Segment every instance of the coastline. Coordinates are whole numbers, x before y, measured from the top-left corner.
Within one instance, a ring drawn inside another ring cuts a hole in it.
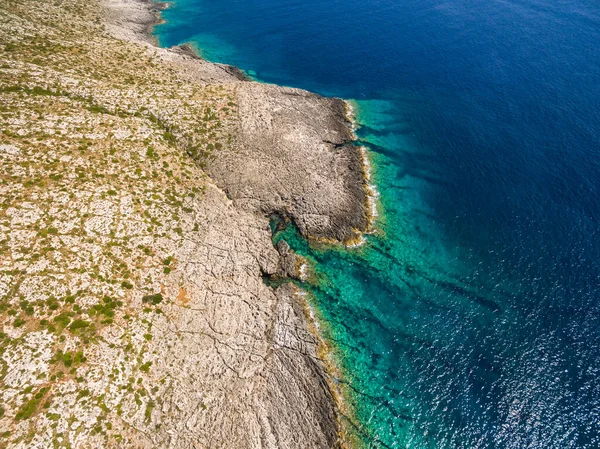
[[[316,355],[320,363],[337,411],[336,416],[339,449],[362,448],[360,433],[356,426],[354,413],[346,396],[353,393],[337,380],[343,377],[335,355],[336,349],[331,347],[322,336],[321,326],[327,324],[320,321],[307,298],[308,292],[298,287],[294,287],[294,295],[304,311],[305,326],[316,342]],[[358,165],[356,169],[361,173],[361,185],[364,192],[363,201],[366,221],[361,229],[353,228],[351,235],[341,241],[334,238],[314,236],[307,233],[303,236],[309,241],[335,245],[342,244],[348,248],[356,248],[366,243],[365,235],[376,233],[374,225],[378,214],[377,205],[379,194],[372,180],[371,163],[369,159],[368,150],[365,146],[356,147]],[[154,18],[146,23],[143,38],[151,41],[154,46],[179,54],[191,59],[219,67],[238,80],[251,83],[262,83],[249,77],[242,69],[231,65],[207,61],[199,55],[198,50],[188,43],[169,48],[160,47],[158,39],[154,34],[154,27],[165,22],[160,13],[170,6],[169,2],[156,3],[146,0],[134,0],[143,5],[147,5]],[[350,135],[348,142],[354,143],[359,140],[355,132],[358,126],[351,101],[332,97],[332,101],[339,101],[342,105],[344,121]],[[298,279],[305,283],[307,262],[301,262],[297,270]]]
[[[319,320],[315,311],[307,298],[309,294],[306,290],[296,287],[295,296],[301,304],[304,311],[308,330],[313,336],[317,342],[317,354],[322,363],[333,399],[339,412],[338,423],[338,430],[342,444],[341,449],[359,449],[362,445],[356,426],[356,419],[347,396],[353,393],[336,379],[344,378],[342,372],[345,368],[340,368],[335,356],[337,350],[329,345],[323,337],[321,326],[326,324]],[[366,243],[365,235],[376,233],[375,222],[378,215],[377,204],[379,194],[375,185],[372,180],[372,172],[367,147],[361,145],[358,149],[360,157],[360,166],[365,192],[365,206],[367,221],[364,230],[357,230],[353,236],[341,243],[349,249],[360,247]],[[343,103],[345,120],[351,134],[351,140],[355,142],[359,139],[356,133],[358,125],[352,100],[338,99]],[[170,49],[187,55],[195,59],[204,60],[189,42],[170,48]],[[154,34],[154,27],[166,22],[159,13],[168,7],[169,3],[165,3],[166,7],[160,9],[155,16],[155,21],[147,28],[156,45],[160,46],[158,40]],[[242,69],[232,65],[210,62],[226,68],[236,74],[241,81],[261,82],[248,77]],[[315,238],[307,234],[306,239],[326,244],[337,245],[341,242],[331,239]],[[307,262],[301,262],[298,271],[298,279],[302,282],[306,281]],[[349,428],[347,421],[353,423]]]
[[[379,213],[378,208],[378,203],[380,194],[373,180],[372,169],[372,163],[370,159],[368,147],[361,145],[359,148],[360,153],[365,192],[365,208],[367,211],[367,223],[366,227],[358,237],[357,239],[346,245],[351,248],[360,246],[366,243],[365,235],[374,234],[377,232],[375,225]],[[352,100],[344,100],[347,111],[346,113],[347,119],[350,124],[354,142],[360,141],[355,131],[358,129],[358,120],[356,116],[356,111]]]
[[[362,173],[362,183],[361,187],[364,191],[364,201],[366,213],[366,219],[361,228],[353,228],[351,235],[343,239],[315,236],[308,233],[303,233],[307,239],[317,242],[335,245],[341,243],[350,248],[359,247],[365,243],[365,235],[376,233],[374,225],[378,214],[377,203],[379,195],[377,188],[372,179],[371,164],[368,153],[368,147],[360,146],[357,151],[360,168],[356,167]],[[139,4],[147,5],[152,14],[152,18],[147,19],[143,39],[150,41],[158,48],[163,48],[169,51],[181,54],[195,60],[202,61],[220,68],[241,81],[255,82],[263,84],[260,80],[253,79],[246,74],[244,70],[232,65],[208,61],[201,57],[198,50],[191,43],[185,43],[169,48],[161,47],[158,39],[154,34],[154,27],[166,22],[160,13],[170,7],[170,2],[155,2],[151,0],[133,0]],[[354,144],[359,140],[356,134],[358,124],[352,100],[348,100],[330,96],[331,100],[341,102],[344,112],[344,117],[349,129],[350,137],[344,142]]]
[[[14,19],[0,23],[0,95],[2,102],[1,188],[10,195],[0,206],[4,239],[0,240],[0,372],[0,434],[7,438],[6,448],[66,446],[70,447],[203,448],[326,449],[354,446],[349,406],[343,402],[335,355],[319,331],[328,332],[327,323],[318,323],[320,310],[311,311],[293,281],[314,281],[310,266],[282,240],[274,245],[274,216],[295,224],[302,240],[346,243],[368,227],[365,163],[354,138],[345,102],[298,89],[242,80],[238,70],[200,59],[187,47],[159,49],[148,34],[160,11],[151,1],[107,0],[40,3],[27,0],[0,5],[3,15]]]

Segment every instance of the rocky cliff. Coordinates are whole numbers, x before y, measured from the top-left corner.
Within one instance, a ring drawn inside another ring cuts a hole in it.
[[[349,241],[366,228],[365,193],[360,153],[349,144],[351,138],[343,102],[292,89],[247,82],[235,68],[203,61],[184,49],[156,49],[147,33],[162,5],[127,0],[59,0],[51,2],[0,0],[0,34],[0,447],[21,448],[71,447],[168,448],[327,448],[343,446],[335,403],[299,289],[291,283],[273,290],[263,278],[293,272],[288,247],[278,252],[271,243],[269,215],[274,213],[291,218],[308,238]]]

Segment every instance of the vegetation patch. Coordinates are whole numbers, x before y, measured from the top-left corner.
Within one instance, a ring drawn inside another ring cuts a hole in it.
[[[33,398],[24,403],[24,404],[17,413],[15,417],[18,420],[24,420],[30,418],[38,409],[40,404],[44,397],[50,389],[49,387],[43,387],[35,394]]]
[[[163,297],[161,293],[156,293],[158,294],[147,295],[142,297],[142,302],[148,304],[157,305],[163,301]]]

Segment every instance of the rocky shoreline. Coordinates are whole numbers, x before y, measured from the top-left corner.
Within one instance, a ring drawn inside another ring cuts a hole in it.
[[[306,238],[350,243],[370,226],[363,155],[353,144],[345,103],[299,90],[246,81],[237,69],[204,61],[186,49],[156,48],[148,33],[164,6],[141,0],[70,1],[47,4],[24,0],[0,7],[6,20],[0,24],[0,94],[1,98],[0,191],[4,199],[0,209],[0,421],[1,447],[331,448],[349,445],[319,341],[300,290],[289,282],[273,290],[263,280],[270,277],[300,277],[302,262],[282,244],[273,248],[268,217],[274,214],[293,220]]]
[[[206,166],[207,172],[237,205],[250,210],[257,210],[267,215],[275,213],[291,218],[305,237],[323,241],[355,244],[370,227],[366,165],[363,151],[352,144],[355,138],[349,105],[339,98],[326,98],[303,90],[253,82],[235,86],[239,104],[245,108],[238,111],[241,119],[236,135],[238,141],[234,151],[222,150],[217,158],[209,160]],[[112,31],[118,39],[131,39],[135,32],[134,42],[157,44],[149,31],[163,20],[159,13],[168,5],[162,2],[160,7],[148,0],[121,1],[106,3],[112,12]],[[212,67],[227,73],[219,82],[249,81],[240,69],[229,65],[209,62],[199,57],[188,43],[164,51],[181,56],[189,63],[204,67]]]

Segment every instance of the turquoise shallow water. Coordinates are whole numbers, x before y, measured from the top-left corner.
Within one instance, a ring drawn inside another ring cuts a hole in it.
[[[320,314],[327,322],[326,335],[339,349],[365,443],[370,447],[407,448],[599,448],[600,444],[600,151],[600,6],[591,0],[367,0],[293,0],[179,0],[163,14],[168,23],[155,28],[161,45],[168,46],[193,41],[208,59],[237,65],[262,80],[356,100],[360,140],[371,149],[375,181],[380,193],[379,233],[368,237],[366,246],[351,250],[309,248],[290,228],[279,236],[314,261],[318,283],[310,287]]]

